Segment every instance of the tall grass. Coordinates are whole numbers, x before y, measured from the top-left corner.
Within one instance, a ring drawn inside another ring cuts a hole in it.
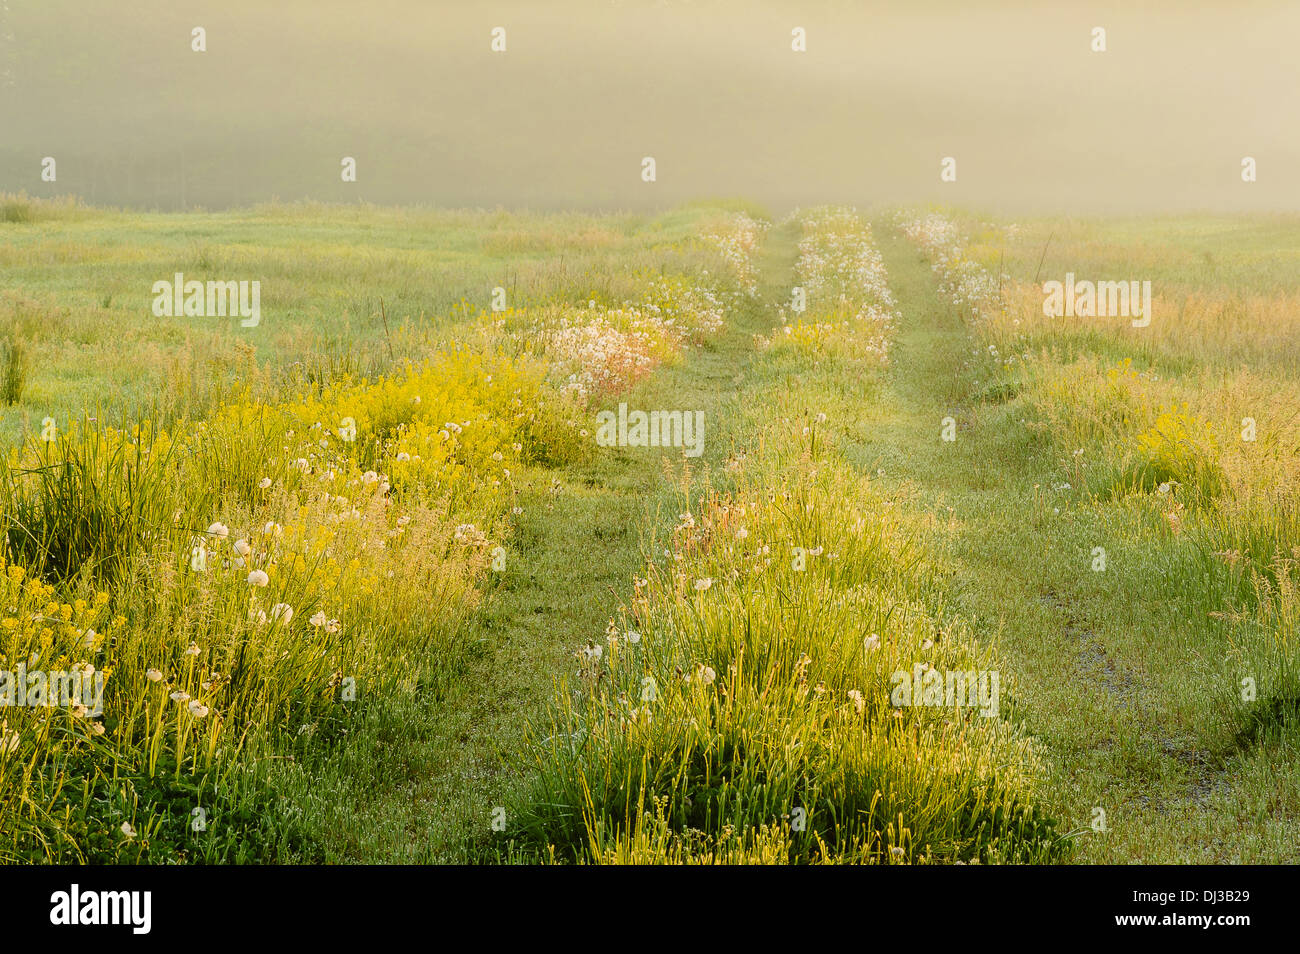
[[[894,673],[924,666],[946,671],[986,671],[996,666],[960,623],[928,611],[931,582],[913,546],[892,522],[875,519],[850,478],[819,475],[803,474],[778,490],[776,503],[757,493],[708,501],[694,527],[679,527],[672,559],[651,569],[629,618],[613,626],[598,655],[588,648],[581,656],[586,689],[578,703],[566,691],[537,753],[539,780],[523,817],[524,836],[574,858],[604,860],[652,834],[667,852],[752,848],[774,824],[790,833],[782,842],[782,861],[1039,861],[1059,850],[1052,824],[1033,806],[1037,756],[1011,726],[969,710],[893,705]],[[818,553],[802,571],[788,555],[799,543]]]
[[[165,536],[172,524],[174,505],[180,501],[168,467],[172,442],[148,428],[131,439],[91,419],[32,444],[27,456],[15,453],[0,482],[0,523],[5,533],[5,558],[55,582],[71,581],[83,577],[97,586],[124,582],[134,562],[150,539]],[[198,487],[191,504],[201,508],[210,505],[211,495]]]
[[[0,397],[7,406],[17,405],[21,400],[26,386],[28,371],[28,361],[26,349],[22,339],[16,336],[10,336],[0,347],[0,362],[3,366],[0,376]]]
[[[29,196],[25,193],[14,193],[0,192],[0,223],[26,224],[38,221],[71,219],[83,217],[88,213],[76,198],[71,196],[49,199]]]
[[[123,432],[91,419],[33,437],[11,455],[0,483],[0,525],[4,528],[9,595],[0,628],[0,669],[71,666],[107,674],[101,719],[84,714],[58,730],[64,716],[24,707],[6,711],[0,761],[0,856],[80,858],[96,841],[90,807],[117,778],[154,793],[163,775],[175,786],[211,784],[241,752],[291,744],[298,735],[344,731],[352,703],[416,684],[445,685],[465,660],[464,615],[473,608],[489,545],[508,533],[509,487],[500,480],[505,467],[524,468],[512,446],[547,422],[563,431],[567,405],[497,359],[486,374],[470,356],[444,360],[437,371],[370,384],[334,385],[323,397],[269,404],[245,399],[219,405],[205,421],[182,420],[170,435],[147,425]],[[464,440],[448,435],[409,473],[396,454],[423,412],[466,423]],[[311,425],[317,415],[335,423],[347,413],[360,423],[359,442]],[[81,802],[61,781],[79,775],[92,787]],[[75,814],[52,841],[51,818]],[[158,807],[140,806],[141,815],[165,826]]]
[[[65,666],[106,675],[102,713],[20,707],[6,712],[0,725],[0,860],[124,861],[244,858],[281,843],[276,812],[268,807],[258,760],[288,758],[310,745],[340,744],[368,701],[398,693],[444,693],[462,674],[472,651],[465,619],[476,607],[493,548],[510,541],[517,483],[537,469],[582,460],[593,446],[582,430],[583,408],[526,340],[486,321],[449,347],[412,350],[378,364],[347,347],[311,354],[281,374],[259,365],[249,344],[221,349],[193,341],[171,358],[159,395],[140,404],[140,424],[109,427],[104,413],[34,432],[9,454],[0,481],[0,526],[5,532],[0,621],[0,671],[19,665]],[[684,347],[726,279],[726,263],[705,246],[678,259],[715,266],[719,279],[697,289],[674,272],[660,276],[654,291],[641,287],[648,322],[665,328],[665,346]],[[227,814],[221,835],[195,840],[186,826],[192,809],[216,805]],[[188,267],[222,266],[225,254],[197,244]],[[229,832],[233,825],[256,841],[241,847]],[[545,314],[537,310],[518,319],[530,328]]]
[[[764,403],[746,410],[760,430],[729,478],[736,488],[688,496],[663,554],[655,550],[625,612],[613,614],[607,632],[576,651],[576,678],[558,688],[550,720],[535,731],[533,787],[513,814],[517,845],[534,856],[603,863],[791,863],[1019,861],[1051,859],[1064,847],[1053,822],[1037,806],[1038,756],[1011,721],[958,706],[906,704],[895,699],[896,673],[996,670],[993,650],[950,614],[924,549],[862,478],[844,463],[819,417],[789,415],[787,382],[797,370],[808,392],[834,394],[880,365],[894,317],[881,263],[860,220],[840,210],[816,210],[805,218],[799,277],[816,294],[789,334],[779,328],[753,373],[776,382]]]
[[[1206,715],[1205,737],[1216,739],[1221,722],[1236,726],[1238,740],[1265,738],[1281,726],[1295,724],[1296,672],[1294,569],[1300,538],[1300,423],[1295,408],[1300,389],[1295,372],[1294,291],[1286,287],[1243,292],[1252,259],[1233,248],[1234,267],[1225,276],[1211,275],[1165,249],[1148,244],[1126,247],[1070,235],[1076,224],[1060,224],[1050,248],[1058,268],[1099,277],[1140,264],[1142,277],[1156,277],[1150,327],[1133,328],[1128,320],[1051,318],[1042,315],[1043,293],[1029,278],[1047,255],[1041,226],[1032,250],[999,229],[983,229],[984,238],[959,256],[980,262],[1019,260],[1024,276],[1003,282],[972,325],[980,343],[984,372],[1009,386],[1027,428],[1045,435],[1061,460],[1060,487],[1080,486],[1095,507],[1120,506],[1149,553],[1160,611],[1175,614],[1182,630],[1196,635],[1198,653],[1213,659],[1218,689]],[[961,245],[958,226],[940,215],[909,230],[942,273]],[[1257,693],[1243,692],[1240,680],[1249,677]]]

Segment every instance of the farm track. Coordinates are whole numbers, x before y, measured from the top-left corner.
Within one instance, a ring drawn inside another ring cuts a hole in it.
[[[842,449],[846,460],[894,489],[899,506],[930,519],[933,547],[953,570],[952,604],[998,649],[1000,664],[1015,677],[1010,710],[1038,738],[1051,769],[1044,790],[1049,809],[1076,839],[1075,862],[1158,862],[1287,861],[1287,827],[1257,833],[1248,846],[1229,850],[1229,838],[1261,810],[1233,790],[1232,768],[1205,751],[1161,702],[1160,685],[1144,663],[1150,653],[1181,651],[1171,618],[1153,619],[1132,633],[1113,623],[1126,588],[1099,587],[1076,552],[1079,536],[1099,531],[1097,514],[1079,512],[1073,537],[1029,504],[1052,462],[1006,453],[964,365],[973,343],[960,315],[937,298],[932,272],[911,246],[882,221],[874,231],[903,315],[882,400],[863,406]],[[386,763],[402,768],[380,788],[351,783],[343,771],[332,781],[340,819],[337,842],[326,846],[331,861],[493,861],[481,851],[494,807],[508,803],[530,776],[527,727],[540,724],[578,645],[597,640],[630,591],[630,578],[640,569],[646,535],[672,526],[689,480],[677,453],[622,450],[603,455],[594,465],[562,471],[554,490],[542,482],[523,492],[519,534],[510,543],[507,571],[493,584],[469,623],[480,648],[470,669],[446,698],[422,702],[381,733]],[[630,406],[703,409],[708,425],[704,456],[690,463],[688,471],[715,466],[747,436],[737,432],[753,385],[745,377],[755,334],[769,332],[776,320],[773,303],[787,299],[793,278],[794,232],[778,228],[769,234],[760,259],[762,288],[756,302],[731,318],[716,343],[657,373],[626,399]],[[940,442],[940,421],[948,415],[958,419],[958,441]],[[1105,810],[1108,832],[1091,831],[1096,807]]]
[[[929,267],[910,244],[882,221],[876,233],[903,316],[891,368],[891,398],[864,427],[865,439],[847,455],[868,473],[882,468],[915,510],[929,513],[955,568],[953,602],[997,646],[1002,662],[1014,676],[1013,712],[1040,741],[1052,770],[1046,797],[1063,830],[1076,833],[1076,863],[1202,863],[1295,861],[1296,850],[1283,831],[1295,829],[1293,814],[1270,827],[1249,795],[1234,790],[1232,755],[1208,752],[1175,708],[1164,704],[1170,662],[1190,652],[1180,636],[1177,613],[1152,614],[1136,627],[1122,623],[1133,615],[1121,602],[1143,589],[1135,579],[1100,584],[1088,569],[1089,540],[1106,539],[1115,515],[1079,505],[1068,527],[1057,514],[1036,512],[1032,502],[1054,463],[1005,446],[1006,432],[997,428],[995,407],[981,406],[964,363],[975,344],[956,309],[939,299]],[[958,420],[957,441],[945,444],[939,438],[942,418],[949,414]],[[1257,826],[1250,849],[1231,845],[1251,824]],[[1097,808],[1105,811],[1106,832],[1091,830]],[[1107,573],[1133,573],[1133,569],[1112,567]]]
[[[1122,763],[1125,748],[1159,732],[1158,718],[1144,702],[1143,679],[1111,655],[1091,616],[1100,606],[1085,594],[1079,555],[1065,552],[1056,525],[1028,519],[1028,504],[1042,475],[1015,466],[1013,454],[1003,455],[979,432],[988,418],[968,394],[972,384],[962,367],[974,344],[958,310],[938,300],[930,270],[908,243],[882,224],[880,243],[904,317],[892,367],[894,402],[875,437],[859,450],[864,468],[884,468],[919,510],[933,512],[936,525],[947,524],[947,542],[957,563],[955,602],[988,638],[997,640],[1001,659],[1015,677],[1017,714],[1041,741],[1053,770],[1049,799],[1064,831],[1088,832],[1094,806],[1105,809],[1111,825],[1128,805],[1143,806],[1145,785]],[[958,420],[957,441],[944,444],[939,438],[941,419],[950,415]],[[1097,841],[1088,833],[1075,860],[1092,860]]]
[[[511,802],[511,794],[529,779],[528,728],[544,724],[548,707],[561,680],[575,668],[574,652],[583,644],[601,641],[607,624],[630,593],[632,576],[642,568],[644,534],[672,526],[682,508],[683,465],[680,451],[610,449],[591,466],[558,471],[554,486],[543,481],[522,493],[518,535],[508,543],[507,570],[490,583],[485,599],[468,622],[478,649],[469,669],[446,696],[384,719],[395,724],[383,734],[386,761],[398,753],[404,770],[378,790],[353,783],[341,773],[334,780],[341,818],[336,842],[326,847],[332,861],[401,863],[493,861],[478,848],[491,825],[493,808]],[[707,348],[690,350],[682,363],[660,369],[625,399],[631,407],[704,410],[706,425],[705,454],[690,461],[690,471],[719,466],[732,442],[737,407],[745,400],[745,367],[754,355],[753,334],[769,332],[776,320],[774,310],[762,304],[787,296],[794,253],[793,231],[777,232],[760,251],[761,294],[729,317],[724,329]]]

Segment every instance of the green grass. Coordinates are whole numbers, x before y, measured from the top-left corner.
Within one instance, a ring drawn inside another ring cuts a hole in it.
[[[898,309],[886,368],[862,334],[780,331],[797,274],[797,224],[772,228],[759,254],[759,294],[730,306],[723,333],[678,355],[628,390],[535,429],[506,501],[476,482],[472,493],[420,497],[427,533],[469,521],[500,528],[505,570],[472,559],[434,595],[407,580],[387,594],[348,597],[359,637],[345,664],[309,654],[283,631],[247,637],[245,590],[131,583],[184,570],[191,536],[219,516],[252,528],[266,519],[256,483],[296,418],[242,434],[220,405],[273,397],[308,423],[349,383],[417,365],[439,347],[467,355],[494,340],[525,364],[536,308],[635,301],[658,275],[693,276],[710,263],[693,237],[720,213],[707,202],[660,216],[529,215],[293,205],[217,214],[142,215],[6,197],[0,215],[5,396],[0,435],[12,446],[58,417],[52,465],[11,467],[3,501],[10,560],[40,568],[64,601],[105,588],[128,624],[101,630],[124,654],[114,704],[147,692],[145,664],[183,669],[191,638],[213,653],[266,639],[269,653],[302,653],[292,680],[263,665],[229,716],[270,729],[230,739],[204,758],[197,733],[180,752],[181,721],[144,749],[83,739],[76,723],[49,722],[50,760],[29,772],[0,850],[57,861],[782,863],[797,862],[1291,862],[1300,857],[1300,688],[1295,661],[1297,379],[1285,333],[1300,227],[1288,217],[1022,221],[1018,231],[958,214],[973,261],[1011,276],[1005,313],[980,319],[946,301],[928,261],[884,219],[871,223]],[[1150,278],[1165,310],[1148,337],[1115,321],[1084,327],[1034,319],[1032,279],[1039,277]],[[705,453],[568,446],[573,431],[614,403],[705,412]],[[888,675],[924,658],[940,669],[998,670],[1004,687],[999,717],[893,707]],[[261,279],[263,324],[152,317],[150,286],[178,269],[195,278]],[[66,427],[84,415],[186,429],[205,418],[213,429],[175,462],[128,460],[133,448]],[[339,665],[356,666],[390,653],[353,706],[306,698]],[[383,412],[345,466],[380,469],[404,412]],[[181,507],[175,569],[148,562],[142,528],[166,526]],[[804,323],[851,320],[856,308],[814,299]],[[495,332],[482,316],[499,284],[512,308]],[[283,465],[271,475],[293,494],[307,487]],[[640,719],[647,676],[658,689],[650,722]],[[758,544],[769,545],[774,568],[750,573]],[[1259,441],[1236,440],[1244,416],[1258,419]],[[325,606],[331,593],[311,574],[301,585]],[[792,548],[824,551],[796,570]],[[124,721],[156,727],[147,705]],[[492,466],[466,450],[477,478]],[[604,646],[599,666],[580,650]],[[304,618],[317,604],[292,596]]]
[[[649,546],[647,578],[604,638],[594,633],[592,643],[609,649],[560,689],[536,752],[538,779],[521,808],[521,831],[507,842],[515,852],[603,862],[779,860],[783,862],[1018,861],[1058,858],[1064,847],[1051,819],[1036,805],[1038,753],[1011,722],[955,710],[892,705],[890,674],[924,660],[941,670],[996,671],[992,649],[947,611],[940,568],[932,565],[905,517],[891,519],[888,501],[846,467],[836,448],[844,423],[879,400],[875,354],[861,350],[871,327],[863,325],[810,345],[791,345],[776,325],[774,304],[788,295],[793,234],[772,236],[761,297],[769,305],[749,322],[773,342],[735,365],[735,403],[724,427],[728,457],[745,461],[735,472],[695,470],[677,509],[693,515]],[[797,545],[810,554],[806,567],[791,559]],[[814,322],[827,304],[820,301],[805,319]],[[872,294],[851,290],[865,308]]]
[[[24,332],[27,375],[21,403],[0,410],[0,437],[9,440],[50,414],[62,420],[94,407],[136,418],[176,403],[184,411],[204,409],[217,385],[247,377],[244,354],[275,375],[299,363],[345,362],[369,374],[463,336],[467,321],[491,307],[493,288],[505,288],[509,308],[553,301],[584,305],[590,300],[616,304],[636,296],[644,275],[684,266],[682,245],[718,208],[702,205],[657,216],[493,213],[290,204],[226,213],[150,214],[83,208],[13,198],[29,213],[0,224],[0,267],[8,278],[0,299],[0,324]],[[262,322],[255,328],[241,328],[238,318],[154,317],[153,282],[171,279],[178,272],[192,280],[260,280]]]
[[[894,406],[864,434],[859,450],[864,471],[881,465],[941,523],[962,606],[994,633],[1018,675],[1025,726],[1044,743],[1053,768],[1051,809],[1078,835],[1078,861],[1095,863],[1294,862],[1300,777],[1293,764],[1296,722],[1275,711],[1294,689],[1281,661],[1288,654],[1222,618],[1243,608],[1230,573],[1191,532],[1170,534],[1161,497],[1142,482],[1130,492],[1093,497],[1086,492],[1086,470],[1105,449],[1088,443],[1082,462],[1067,449],[1071,438],[1034,426],[1047,399],[1027,374],[1008,400],[988,402],[988,377],[1016,380],[1017,373],[996,368],[958,310],[937,299],[929,267],[909,244],[897,239],[885,249],[909,321],[900,343]],[[1149,257],[1172,228],[1185,246],[1206,233],[1195,223],[1154,223],[1143,236]],[[1241,705],[1238,680],[1251,673],[1272,686],[1260,705]],[[1117,270],[1139,235],[1120,226],[1107,262]],[[939,443],[937,420],[951,413],[960,422],[956,443]],[[1106,570],[1093,571],[1095,547],[1106,550]],[[1265,743],[1250,728],[1260,719],[1271,728]],[[1097,808],[1105,812],[1105,833],[1093,829]],[[1091,234],[1108,241],[1111,232],[1098,224]],[[1234,242],[1238,234],[1224,230],[1215,241]]]

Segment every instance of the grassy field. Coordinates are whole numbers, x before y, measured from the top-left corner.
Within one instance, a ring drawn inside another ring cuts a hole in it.
[[[956,863],[1291,862],[1300,852],[1295,648],[1300,514],[1300,319],[1294,290],[1300,219],[1275,217],[1008,221],[956,210],[870,214],[822,207],[779,218],[740,203],[699,203],[662,215],[592,216],[293,205],[227,213],[137,214],[7,196],[0,203],[4,567],[0,670],[103,675],[102,707],[12,705],[0,711],[0,862]],[[155,315],[152,286],[179,273],[188,281],[261,281],[261,319]],[[1152,319],[1044,316],[1042,282],[1150,280]],[[600,440],[603,410],[698,413],[704,436],[697,455],[681,429],[670,447]]]

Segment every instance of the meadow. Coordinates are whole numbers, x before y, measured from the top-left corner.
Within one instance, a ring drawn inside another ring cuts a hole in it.
[[[968,210],[801,209],[778,217],[751,203],[700,201],[663,214],[587,215],[274,203],[236,212],[142,213],[0,196],[3,565],[0,574],[0,699],[21,673],[70,673],[102,688],[102,706],[7,703],[0,711],[0,861],[104,863],[1068,863],[1297,861],[1300,827],[1295,636],[1300,614],[1300,354],[1295,294],[1300,218],[1272,216],[1009,220]],[[1066,278],[1151,281],[1152,318],[1045,316],[1042,283]],[[178,273],[197,281],[260,280],[261,319],[154,314],[152,286]],[[599,414],[620,407],[700,414],[703,451],[597,442]]]

